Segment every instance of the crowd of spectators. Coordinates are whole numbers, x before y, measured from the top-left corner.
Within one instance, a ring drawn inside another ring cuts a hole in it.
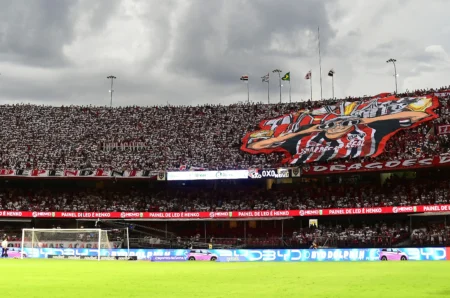
[[[303,109],[317,108],[325,104],[331,104],[344,100],[350,101],[363,100],[368,98],[346,98],[340,100],[308,101],[296,103],[274,104],[251,103],[247,104],[191,106],[163,106],[141,107],[133,106],[116,108],[85,106],[68,106],[56,107],[22,104],[0,106],[0,167],[19,169],[48,169],[52,170],[101,168],[120,170],[176,170],[183,166],[213,169],[228,169],[247,168],[251,166],[271,166],[279,164],[281,160],[280,154],[262,155],[251,155],[240,151],[241,140],[245,133],[255,129],[260,120]],[[437,136],[430,132],[433,123],[427,123],[417,128],[400,132],[389,141],[385,152],[378,159],[404,158],[434,155],[448,151],[450,145],[447,135]],[[438,110],[439,117],[433,124],[446,124],[450,123],[449,96],[444,91],[450,88],[444,87],[438,89],[418,90],[398,96],[410,96],[441,92],[440,98],[441,106]]]
[[[287,188],[283,187],[269,190],[258,188],[238,188],[225,184],[212,189],[197,187],[183,187],[179,188],[171,187],[155,190],[128,188],[115,190],[109,189],[46,189],[4,188],[0,190],[0,210],[33,211],[98,211],[102,212],[123,211],[181,212],[202,211],[270,210],[302,210],[309,209],[377,207],[384,206],[403,206],[437,204],[450,204],[450,179],[442,172],[438,172],[428,178],[407,179],[394,176],[385,180],[383,186],[376,183],[340,184],[321,185],[317,182],[304,183],[296,188]]]
[[[153,246],[166,245],[170,242],[171,247],[180,247],[187,248],[199,246],[203,244],[211,244],[216,247],[228,246],[241,247],[281,247],[285,246],[302,248],[365,247],[384,247],[419,246],[441,246],[450,245],[450,227],[443,224],[421,224],[421,228],[414,228],[410,231],[410,225],[394,224],[389,224],[380,222],[372,225],[361,224],[358,228],[352,224],[346,226],[340,225],[322,225],[300,229],[293,231],[291,236],[284,236],[266,233],[266,229],[261,229],[252,231],[256,235],[249,234],[245,237],[235,237],[217,238],[212,236],[205,239],[199,233],[190,237],[185,237],[181,234],[173,239],[164,239],[146,236],[142,238],[142,243]],[[7,238],[9,242],[20,242],[21,238],[20,231],[0,230],[0,234]],[[119,231],[115,237],[112,233],[109,237],[109,241],[123,241]]]
[[[412,244],[416,246],[421,245],[450,245],[450,226],[446,226],[442,224],[434,224],[429,226],[419,228],[412,231],[411,236]]]
[[[390,226],[384,223],[372,225],[363,225],[360,227],[356,227],[352,225],[345,227],[341,225],[325,227],[327,226],[311,227],[302,229],[298,232],[294,232],[292,236],[292,244],[308,245],[312,247],[356,247],[360,246],[385,247],[390,247],[409,239],[409,226],[394,225]]]
[[[390,247],[414,245],[415,246],[450,245],[450,227],[446,226],[442,223],[438,225],[431,223],[421,223],[419,228],[413,228],[411,233],[411,225],[403,223],[393,223],[379,222],[374,224],[368,224],[362,223],[358,225],[352,224],[339,224],[335,225],[327,223],[300,229],[295,229],[291,232],[287,229],[286,233],[291,233],[291,237],[286,234],[282,237],[279,232],[271,232],[267,233],[267,229],[255,229],[245,237],[237,237],[232,235],[228,237],[209,237],[205,240],[199,233],[189,238],[178,237],[176,242],[183,243],[199,243],[206,242],[215,245],[243,246],[258,247],[267,247],[284,246],[305,248],[350,247]]]

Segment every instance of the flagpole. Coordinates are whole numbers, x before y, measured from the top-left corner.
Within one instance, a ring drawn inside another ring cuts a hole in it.
[[[311,98],[311,102],[313,100],[312,97],[312,74],[311,72],[310,79],[310,86]]]
[[[320,29],[318,26],[318,42],[319,58],[320,75],[320,86],[321,100],[323,99],[322,94],[322,75],[321,60],[320,43]]]
[[[333,73],[332,80],[332,98],[334,99],[335,98],[334,95],[334,75]]]
[[[289,103],[291,103],[291,84],[289,79],[289,86],[290,84],[289,93]]]
[[[268,104],[270,104],[270,88],[269,90],[270,86],[269,79],[267,82],[268,87],[267,91],[268,89]]]
[[[280,75],[281,71],[277,74],[279,74],[279,82],[280,96],[280,104],[282,102],[282,98],[281,87],[281,76]]]
[[[250,102],[249,97],[249,81],[247,81],[247,85],[248,97],[248,104]]]
[[[281,87],[281,77],[280,73],[283,71],[279,69],[276,69],[271,72],[275,73],[278,73],[279,77],[279,81],[280,97],[280,103],[282,102],[282,98]]]

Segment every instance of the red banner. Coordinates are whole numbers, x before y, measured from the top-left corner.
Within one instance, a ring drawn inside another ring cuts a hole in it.
[[[439,125],[437,128],[437,133],[438,135],[449,134],[450,132],[450,125]]]
[[[259,130],[247,133],[242,140],[241,150],[253,154],[270,154],[276,152],[283,153],[285,157],[282,163],[295,164],[304,164],[349,158],[354,158],[370,156],[375,157],[383,153],[387,141],[400,130],[413,128],[425,122],[438,118],[434,111],[439,105],[438,98],[432,95],[417,97],[410,97],[398,98],[383,94],[363,102],[343,102],[311,110],[300,110],[272,119],[267,119],[260,122]]]
[[[311,166],[307,165],[302,168],[302,174],[305,175],[333,174],[340,173],[363,172],[389,171],[398,170],[408,170],[421,168],[449,166],[450,164],[450,154],[438,156],[430,158],[399,160],[380,162],[350,163],[325,165],[319,165]]]
[[[408,206],[380,207],[354,208],[321,209],[303,210],[274,210],[252,211],[243,211],[201,212],[59,212],[15,211],[0,211],[0,217],[21,218],[49,218],[62,219],[67,218],[78,219],[82,218],[91,219],[140,219],[144,218],[149,219],[168,219],[166,220],[209,218],[207,219],[240,218],[264,218],[287,217],[329,216],[336,215],[354,215],[412,213],[435,212],[450,212],[450,204],[445,205],[430,205]]]

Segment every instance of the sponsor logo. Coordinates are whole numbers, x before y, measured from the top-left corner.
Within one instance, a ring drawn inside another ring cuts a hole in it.
[[[141,217],[141,213],[143,215],[142,213],[134,212],[121,212],[120,215],[121,218],[136,218]]]
[[[393,213],[400,213],[409,212],[413,212],[413,207],[411,206],[402,206],[398,207],[393,207]]]
[[[53,217],[54,212],[38,212],[34,211],[33,213],[32,211],[32,217],[36,218],[37,217]]]

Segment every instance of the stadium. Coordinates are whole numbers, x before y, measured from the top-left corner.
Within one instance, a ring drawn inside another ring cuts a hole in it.
[[[387,59],[389,86],[382,79],[370,81],[375,87],[360,95],[363,88],[338,80],[345,67],[337,60],[327,59],[341,66],[323,73],[331,80],[330,99],[323,95],[321,48],[326,57],[341,39],[328,22],[320,22],[320,29],[309,24],[299,29],[314,46],[298,49],[305,61],[289,60],[291,56],[273,46],[255,54],[243,46],[248,44],[230,22],[217,27],[229,29],[229,49],[216,60],[189,41],[162,43],[178,36],[174,32],[155,39],[163,42],[146,49],[146,39],[134,21],[155,18],[159,26],[174,28],[192,38],[198,32],[209,37],[208,28],[188,34],[199,19],[208,23],[209,12],[216,9],[224,15],[238,16],[238,12],[211,2],[201,9],[191,2],[188,9],[178,2],[170,6],[124,1],[112,2],[112,16],[103,24],[97,10],[106,10],[102,1],[91,11],[80,1],[72,5],[44,0],[32,5],[6,4],[8,15],[30,16],[25,28],[35,27],[33,36],[48,17],[50,24],[42,25],[42,40],[30,41],[34,53],[25,53],[21,34],[15,34],[9,21],[0,21],[0,68],[8,70],[0,76],[0,228],[3,276],[0,291],[1,297],[277,297],[313,296],[318,297],[449,297],[450,256],[450,86],[424,86],[402,66],[407,78],[398,77],[396,59]],[[84,94],[67,84],[69,95],[57,91],[64,69],[87,74],[96,68],[100,70],[116,58],[119,65],[106,75],[109,95],[100,105],[94,99],[97,91],[90,91],[92,76],[82,80]],[[126,76],[136,79],[131,70],[145,68],[139,47],[153,52],[160,47],[165,52],[150,70],[187,75],[162,93]],[[241,2],[244,13],[257,12],[266,24],[269,19],[262,11],[281,11],[272,24],[293,10],[306,19],[302,4],[312,15],[326,6],[302,1],[277,9],[262,1],[263,7]],[[307,70],[303,73],[267,68],[265,62],[251,60],[254,55],[289,65],[299,63]],[[109,25],[119,34],[113,45],[133,44],[133,54],[100,46],[92,40],[110,41]],[[65,42],[62,61],[53,47],[68,25],[78,37]],[[191,86],[195,72],[183,63],[191,62],[215,83],[200,93],[202,76]],[[15,87],[27,66],[34,70],[39,83]],[[236,73],[234,66],[245,62],[263,75]],[[240,86],[231,88],[223,77],[232,73]],[[186,101],[170,105],[174,92],[181,92]],[[81,41],[82,46],[97,45],[89,56],[75,45]],[[179,68],[172,69],[167,57],[178,53],[182,59],[173,59]],[[212,97],[213,104],[190,99],[195,96]],[[207,47],[224,43],[216,39],[198,43]],[[211,64],[214,71],[221,65],[225,69],[217,75],[202,64]],[[80,23],[69,25],[56,14],[66,19],[76,18]],[[203,59],[193,59],[185,48],[190,49]],[[135,99],[152,94],[150,103]],[[248,32],[260,32],[249,23]],[[258,37],[247,37],[257,46]],[[159,17],[171,19],[170,27]],[[442,54],[437,63],[446,65]],[[173,15],[164,9],[177,8]],[[399,51],[405,61],[411,57]],[[446,81],[444,75],[432,79]],[[417,88],[405,88],[416,82]],[[179,12],[186,9],[188,17]]]

